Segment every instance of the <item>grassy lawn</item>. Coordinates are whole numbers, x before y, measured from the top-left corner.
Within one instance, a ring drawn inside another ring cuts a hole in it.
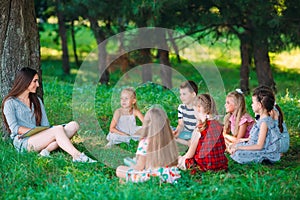
[[[89,155],[98,159],[99,163],[89,164],[73,163],[70,156],[60,150],[51,153],[51,158],[41,158],[35,153],[28,153],[18,154],[10,143],[0,141],[1,176],[0,183],[0,199],[7,199],[154,199],[287,199],[298,199],[300,195],[300,137],[300,84],[299,79],[300,69],[291,69],[274,66],[273,70],[278,89],[276,100],[281,107],[285,115],[285,120],[291,136],[291,145],[289,150],[280,161],[272,165],[253,164],[249,165],[241,165],[234,162],[229,158],[229,172],[209,172],[190,175],[189,171],[182,172],[182,177],[176,185],[160,184],[157,179],[153,179],[148,182],[140,184],[119,184],[119,180],[115,175],[115,166],[121,163],[123,155],[133,155],[137,146],[137,142],[132,142],[128,145],[120,145],[110,150],[103,149],[104,136],[108,133],[108,129],[114,108],[118,102],[119,89],[115,87],[122,76],[118,70],[111,74],[110,86],[97,85],[95,96],[94,109],[97,124],[88,120],[81,123],[82,128],[78,135],[73,139],[75,146]],[[77,69],[73,63],[70,77],[62,74],[61,61],[45,59],[42,61],[44,96],[45,105],[50,123],[55,124],[64,123],[73,119],[72,99],[74,82],[76,78]],[[138,106],[144,114],[152,104],[160,104],[167,113],[172,125],[176,126],[177,116],[177,107],[180,102],[178,98],[179,93],[177,88],[170,90],[163,89],[160,85],[148,83],[137,87]],[[239,87],[239,74],[238,63],[217,55],[215,62],[222,77],[226,92],[231,91]],[[202,77],[191,68],[188,63],[184,61],[179,65],[174,59],[172,63],[176,71],[188,78],[199,82],[200,92],[207,92],[205,83],[201,81]],[[252,69],[250,76],[251,90],[257,85],[256,75]],[[247,107],[251,115],[251,96],[246,96]]]

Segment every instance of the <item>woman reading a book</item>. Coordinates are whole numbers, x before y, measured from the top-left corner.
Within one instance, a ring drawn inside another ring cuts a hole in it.
[[[14,147],[20,152],[27,151],[33,151],[40,152],[40,156],[49,156],[49,153],[59,147],[72,156],[74,162],[97,162],[76,149],[73,145],[70,140],[75,134],[78,131],[79,127],[78,123],[74,121],[70,122],[63,126],[59,125],[50,127],[49,123],[44,106],[40,98],[37,96],[36,91],[39,86],[38,78],[38,74],[36,70],[27,67],[21,69],[17,74],[11,90],[9,92],[7,96],[3,99],[2,106],[2,116],[7,129],[13,142]],[[23,137],[25,133],[32,132],[41,126],[50,128],[39,131],[31,136]]]

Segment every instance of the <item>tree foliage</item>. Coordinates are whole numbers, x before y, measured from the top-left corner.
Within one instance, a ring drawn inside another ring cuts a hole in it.
[[[92,29],[98,43],[114,34],[134,28],[139,27],[161,27],[183,31],[185,34],[190,35],[200,40],[204,38],[208,34],[213,37],[216,41],[221,37],[233,35],[238,37],[240,41],[241,59],[241,87],[246,93],[249,89],[248,80],[249,69],[253,62],[258,74],[259,84],[269,85],[275,89],[275,83],[272,76],[271,65],[268,53],[281,51],[291,46],[295,46],[300,44],[300,22],[300,17],[298,13],[300,3],[299,0],[269,0],[265,1],[255,0],[231,0],[227,1],[215,0],[200,1],[194,0],[189,1],[185,0],[181,0],[177,1],[173,0],[168,1],[164,0],[160,1],[152,0],[120,1],[114,0],[110,1],[106,0],[74,0],[65,2],[64,14],[69,21],[81,18],[90,20]],[[48,0],[39,1],[38,7],[44,8],[36,10],[47,10],[44,15],[48,16],[52,9],[46,8],[50,1]],[[106,55],[99,55],[103,60]],[[140,55],[143,55],[150,56],[144,52]]]

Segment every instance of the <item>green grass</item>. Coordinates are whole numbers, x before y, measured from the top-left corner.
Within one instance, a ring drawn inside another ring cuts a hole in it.
[[[128,154],[133,155],[137,146],[137,142],[132,142],[128,145],[123,144],[112,150],[103,150],[103,138],[108,131],[114,108],[118,103],[118,96],[120,89],[116,85],[122,76],[118,71],[112,73],[109,86],[97,85],[93,104],[97,123],[89,120],[91,110],[85,110],[87,119],[81,122],[82,128],[78,135],[72,140],[78,149],[99,160],[97,164],[87,164],[73,163],[70,156],[60,150],[51,153],[52,158],[41,158],[35,153],[17,153],[10,143],[0,141],[0,199],[7,199],[283,199],[298,199],[300,195],[300,141],[300,98],[299,69],[280,69],[274,66],[273,70],[278,89],[277,102],[284,112],[286,121],[291,137],[291,145],[289,150],[278,163],[271,165],[254,164],[250,165],[241,165],[234,162],[229,158],[229,172],[210,172],[202,173],[192,176],[188,171],[182,172],[182,177],[176,185],[160,184],[157,179],[153,179],[148,182],[140,184],[119,184],[119,180],[115,175],[115,166],[122,161],[122,155]],[[49,120],[53,124],[61,124],[73,119],[72,97],[74,83],[78,70],[72,62],[71,76],[64,75],[61,66],[61,60],[42,60],[44,100]],[[152,104],[160,104],[167,113],[172,125],[176,126],[177,114],[177,107],[180,102],[178,98],[179,93],[178,88],[167,90],[163,89],[159,84],[146,84],[138,85],[137,90],[138,105],[144,114]],[[216,56],[215,62],[221,74],[226,92],[231,91],[239,87],[239,73],[238,64],[221,56]],[[208,92],[202,76],[185,61],[179,64],[173,59],[171,63],[177,72],[199,83],[200,92]],[[257,86],[256,74],[251,69],[250,78],[251,89]],[[251,114],[251,96],[247,96],[246,100],[248,109]],[[114,165],[110,165],[111,160],[116,160]]]
[[[70,156],[60,150],[52,153],[52,159],[38,157],[36,153],[28,153],[18,154],[9,143],[0,142],[1,168],[0,190],[2,199],[85,199],[94,199],[98,198],[105,199],[184,199],[263,199],[267,198],[278,199],[282,198],[297,199],[300,194],[299,180],[300,160],[299,156],[300,146],[299,130],[300,124],[300,105],[299,85],[295,84],[296,77],[299,76],[299,72],[291,71],[282,72],[275,69],[275,79],[280,87],[277,96],[277,101],[284,111],[286,120],[291,136],[291,146],[289,152],[285,154],[281,161],[273,165],[240,165],[229,159],[229,171],[216,173],[208,172],[191,176],[188,171],[182,173],[182,177],[176,185],[161,184],[155,179],[143,184],[130,184],[122,185],[118,183],[118,179],[115,175],[115,169],[101,162],[94,164],[80,164],[72,163]],[[59,61],[43,61],[43,83],[45,94],[44,99],[50,122],[56,124],[72,120],[72,90],[75,74],[67,78],[61,73]],[[159,85],[148,84],[138,87],[137,92],[139,106],[144,114],[151,104],[159,103],[164,107],[173,125],[176,125],[176,108],[178,104],[178,90],[165,90]],[[112,94],[115,92],[113,83],[117,80],[112,80],[111,86],[97,86],[95,108],[101,129],[107,133],[112,114],[111,101]],[[234,67],[227,68],[219,67],[227,91],[234,89],[238,84],[238,69]],[[74,140],[76,147],[92,156],[98,157],[94,151],[88,152],[84,142],[86,138],[79,134]],[[120,149],[134,153],[137,144],[132,142],[129,146],[121,145]],[[101,135],[95,124],[91,124],[91,129],[95,131],[94,136]],[[177,68],[190,76],[190,69],[182,67],[184,64]],[[248,95],[247,100],[248,109],[250,107],[250,98]],[[251,84],[255,87],[255,80],[251,80]],[[119,78],[115,73],[112,77]]]

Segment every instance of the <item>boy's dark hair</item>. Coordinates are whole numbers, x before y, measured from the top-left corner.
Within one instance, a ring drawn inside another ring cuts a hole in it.
[[[198,87],[196,83],[193,81],[189,80],[184,82],[180,85],[180,89],[188,88],[190,92],[195,92],[197,96],[198,92]]]

